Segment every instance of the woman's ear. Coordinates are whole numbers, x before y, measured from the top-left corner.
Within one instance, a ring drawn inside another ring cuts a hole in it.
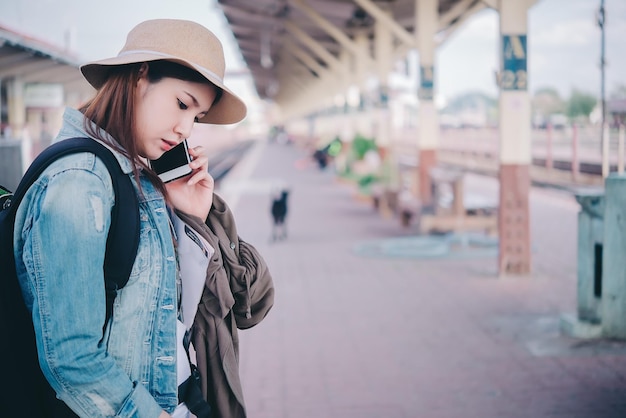
[[[141,65],[141,66],[138,73],[138,78],[141,79],[147,76],[148,71],[149,67],[148,63],[144,62]]]

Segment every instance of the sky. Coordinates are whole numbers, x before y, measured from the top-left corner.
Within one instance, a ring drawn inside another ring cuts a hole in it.
[[[0,24],[59,46],[63,47],[68,39],[80,62],[105,58],[116,55],[123,45],[128,31],[140,21],[153,18],[177,18],[193,20],[213,30],[222,41],[225,48],[227,72],[233,74],[226,77],[226,84],[245,99],[254,97],[252,82],[241,74],[245,66],[228,25],[215,0],[116,0],[98,1],[74,0],[1,0],[0,5]],[[528,52],[529,90],[533,92],[540,88],[549,87],[556,88],[564,99],[575,89],[600,97],[601,86],[600,69],[601,33],[595,19],[601,0],[538,0],[528,13]],[[440,46],[436,54],[435,80],[437,92],[447,98],[469,91],[480,91],[496,96],[497,92],[494,73],[498,69],[499,51],[499,25],[497,11],[484,10],[469,19]],[[626,55],[623,51],[626,44],[626,0],[605,0],[606,18],[606,88],[607,96],[620,85],[626,85]]]
[[[529,10],[527,35],[529,91],[533,92],[541,88],[549,87],[556,88],[563,98],[568,98],[574,88],[599,97],[601,88],[600,58],[601,54],[601,32],[596,22],[596,14],[600,5],[600,0],[540,0]],[[464,90],[478,90],[497,95],[494,72],[499,68],[499,17],[496,11],[489,9],[478,13],[469,20],[438,49],[436,75],[440,93],[448,97]],[[626,45],[626,0],[605,0],[606,91],[607,95],[619,85],[626,85],[626,55],[623,50]]]

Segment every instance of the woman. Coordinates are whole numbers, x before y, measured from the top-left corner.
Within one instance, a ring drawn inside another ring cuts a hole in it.
[[[179,385],[187,380],[193,368],[194,353],[183,349],[183,338],[188,338],[203,287],[185,293],[187,283],[179,281],[185,262],[179,255],[180,238],[173,221],[180,222],[180,216],[199,221],[195,228],[203,229],[213,203],[213,180],[207,170],[208,160],[201,147],[190,149],[192,174],[164,185],[146,161],[154,160],[189,136],[194,123],[229,124],[245,118],[246,108],[242,101],[223,85],[224,57],[220,41],[202,25],[183,20],[151,20],[139,24],[129,33],[125,46],[116,57],[84,65],[80,68],[88,82],[98,90],[95,97],[78,110],[67,108],[58,140],[80,136],[92,138],[105,144],[113,151],[124,170],[132,179],[140,205],[140,243],[128,284],[118,292],[112,316],[105,326],[105,298],[102,266],[114,197],[110,177],[104,164],[91,153],[80,153],[62,158],[48,167],[28,192],[18,210],[15,228],[15,258],[22,292],[33,317],[40,365],[45,377],[60,399],[78,416],[155,417],[190,416],[186,399],[179,399]],[[181,294],[193,296],[190,311],[182,312]],[[219,250],[205,242],[205,255]]]

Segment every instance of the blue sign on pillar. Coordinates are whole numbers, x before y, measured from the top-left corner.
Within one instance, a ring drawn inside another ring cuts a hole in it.
[[[502,90],[527,90],[527,39],[526,35],[502,35],[502,71],[500,75],[500,86]]]
[[[422,100],[433,100],[434,96],[434,66],[420,66],[420,86],[418,92],[418,98]]]
[[[380,85],[379,90],[379,106],[384,109],[388,107],[389,97],[389,87],[386,85]]]

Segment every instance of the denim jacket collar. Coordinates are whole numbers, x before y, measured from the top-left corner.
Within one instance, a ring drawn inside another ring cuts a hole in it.
[[[69,107],[65,109],[63,117],[64,124],[59,134],[55,140],[55,142],[66,139],[76,137],[86,137],[91,138],[99,142],[111,150],[118,161],[124,173],[128,174],[132,172],[132,163],[127,157],[113,147],[111,144],[118,144],[112,136],[89,120],[78,110]],[[89,134],[85,128],[85,122],[99,132],[103,138],[110,142],[102,141]]]

